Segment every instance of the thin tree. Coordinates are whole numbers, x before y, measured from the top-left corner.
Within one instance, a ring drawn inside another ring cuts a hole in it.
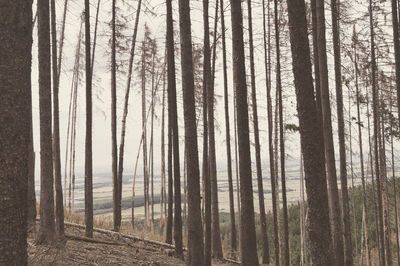
[[[52,122],[51,99],[51,70],[50,47],[50,22],[49,1],[41,0],[38,3],[38,22],[39,74],[39,98],[40,120],[40,163],[41,168],[40,213],[40,228],[36,239],[38,244],[51,244],[55,239],[54,205],[53,176],[52,143]]]
[[[203,173],[202,181],[203,179],[204,201],[204,265],[211,265],[212,236],[212,227],[211,223],[212,218],[211,203],[211,186],[209,166],[209,149],[208,134],[209,136],[208,127],[208,93],[211,80],[210,42],[209,23],[209,0],[203,0],[203,17],[204,37],[203,54],[204,52],[203,63],[203,90],[202,94],[203,100],[203,162],[202,169]]]
[[[266,264],[269,260],[269,251],[267,229],[265,210],[264,201],[264,194],[262,174],[260,144],[259,134],[258,115],[257,105],[256,86],[255,74],[254,53],[252,17],[252,7],[251,0],[247,0],[248,12],[249,40],[250,60],[251,94],[252,101],[253,121],[254,133],[255,149],[256,167],[258,190],[259,205],[260,219],[261,228],[262,250],[262,262]],[[279,266],[279,245],[275,247],[275,264]],[[276,239],[278,235],[274,235]]]
[[[338,126],[339,147],[340,169],[341,190],[342,198],[342,214],[343,222],[344,244],[344,261],[345,265],[353,265],[353,258],[351,236],[350,220],[349,199],[347,185],[346,153],[345,140],[345,130],[343,110],[342,76],[341,69],[341,60],[340,37],[339,33],[340,29],[339,23],[340,8],[338,0],[331,0],[332,27],[333,37],[334,63],[336,95]]]
[[[279,261],[279,242],[278,213],[278,208],[279,203],[276,196],[277,192],[276,193],[277,188],[275,168],[274,150],[273,135],[273,119],[271,89],[271,78],[270,71],[271,67],[270,60],[270,52],[271,48],[270,39],[270,35],[267,36],[267,32],[266,17],[268,18],[268,34],[270,30],[270,15],[269,0],[268,3],[268,16],[266,16],[265,11],[265,0],[263,0],[263,29],[264,59],[266,79],[267,108],[268,132],[268,143],[269,157],[270,177],[272,193],[273,220],[274,224],[274,237],[275,255],[276,261]],[[262,263],[266,263],[270,260],[266,260]]]
[[[0,90],[2,94],[0,101],[0,121],[2,125],[0,132],[0,160],[1,164],[0,171],[0,188],[2,192],[0,207],[1,216],[0,223],[2,229],[0,233],[0,265],[27,265],[28,261],[27,250],[27,206],[29,162],[29,151],[31,144],[30,130],[31,110],[31,64],[32,54],[32,2],[8,0],[2,2],[2,7],[0,11],[0,53],[2,65],[7,66],[0,69]]]
[[[209,172],[211,185],[211,189],[212,227],[212,254],[214,258],[222,259],[223,257],[221,239],[219,220],[218,194],[217,171],[216,161],[215,134],[214,108],[215,90],[214,86],[215,74],[216,50],[217,42],[216,44],[217,36],[218,12],[218,1],[216,1],[215,13],[214,20],[214,29],[213,36],[214,34],[212,49],[213,47],[212,56],[211,77],[210,82],[208,88],[207,98],[208,102],[208,121],[209,145]]]
[[[166,200],[165,189],[165,97],[166,87],[165,72],[164,70],[163,78],[163,82],[162,103],[161,125],[161,188],[160,195],[161,193],[160,210],[160,229],[162,235],[164,232],[164,223],[165,219],[164,204]]]
[[[381,179],[379,158],[378,137],[380,134],[378,104],[378,97],[376,75],[376,66],[375,43],[375,37],[374,26],[373,11],[372,0],[369,0],[369,10],[370,32],[371,58],[371,74],[372,92],[373,120],[374,132],[373,137],[375,170],[375,174],[377,182],[378,219],[379,247],[379,251],[380,265],[385,265],[385,250],[384,235],[382,211],[383,210],[382,201]]]
[[[51,0],[51,38],[52,58],[53,94],[53,143],[53,157],[54,177],[56,196],[56,230],[58,238],[64,238],[64,215],[63,200],[61,178],[60,146],[60,138],[59,115],[59,75],[60,69],[57,69],[57,41],[56,18],[56,13],[55,0]]]
[[[283,210],[282,208],[283,215],[284,253],[284,258],[283,265],[289,266],[290,264],[289,237],[288,218],[287,204],[286,189],[285,164],[285,151],[284,136],[283,113],[283,105],[282,92],[281,75],[280,52],[280,35],[279,26],[278,19],[279,21],[278,12],[278,0],[274,0],[275,22],[275,29],[276,51],[276,86],[278,93],[279,124],[280,153],[281,165],[281,182],[282,190]]]
[[[86,74],[86,128],[85,151],[85,224],[86,226],[85,233],[87,237],[93,237],[93,178],[92,145],[92,81],[91,60],[90,37],[90,9],[89,0],[85,0],[85,54],[86,60],[85,64]]]
[[[227,160],[228,181],[229,191],[229,197],[230,219],[230,238],[231,254],[233,257],[237,249],[236,237],[235,215],[233,190],[232,171],[231,144],[230,139],[230,133],[229,110],[229,99],[228,90],[227,69],[226,46],[225,27],[224,0],[220,0],[221,31],[222,44],[223,64],[224,93],[224,99],[225,121],[226,140]],[[264,262],[269,264],[269,258]]]
[[[297,107],[299,118],[301,145],[303,155],[308,207],[308,225],[307,229],[310,242],[311,259],[313,264],[318,265],[332,265],[332,257],[330,248],[331,238],[330,234],[329,217],[327,190],[327,182],[324,177],[325,167],[322,160],[323,151],[322,146],[323,141],[322,136],[322,126],[317,117],[317,111],[314,96],[308,35],[304,0],[288,0],[289,26],[294,78],[296,91]]]
[[[200,192],[200,182],[197,137],[195,104],[194,97],[194,80],[193,69],[192,46],[191,29],[190,8],[189,1],[183,0],[179,0],[180,31],[181,49],[182,82],[183,92],[184,113],[185,135],[185,145],[187,153],[187,172],[188,178],[187,182],[188,190],[188,256],[187,265],[203,265],[204,260],[203,255],[203,233],[201,221]],[[169,31],[167,35],[169,45],[168,56],[172,60],[168,60],[168,64],[173,62],[173,31]],[[167,22],[171,24],[168,28],[172,29],[172,9],[169,8],[171,13],[170,20]],[[167,0],[168,7],[170,7],[171,0]],[[167,69],[174,67],[170,64]],[[177,165],[179,166],[179,160]]]
[[[119,190],[117,168],[117,150],[116,127],[116,17],[116,9],[115,4],[116,0],[112,0],[112,13],[111,28],[112,32],[111,41],[111,135],[112,157],[112,173],[113,195],[113,213],[114,231],[119,231],[121,220],[121,211],[119,203],[118,205],[119,194]]]
[[[240,198],[241,202],[240,225],[240,244],[242,260],[242,265],[259,265],[257,254],[254,214],[253,191],[252,185],[250,153],[249,130],[249,124],[246,81],[244,49],[243,32],[243,22],[241,2],[234,0],[230,0],[231,8],[232,40],[233,76],[234,91],[235,91],[237,103],[236,107],[237,115],[238,140],[239,156],[240,182]]]
[[[333,139],[329,90],[329,86],[327,62],[325,27],[325,18],[324,1],[317,1],[316,3],[318,47],[319,65],[319,72],[321,96],[322,118],[325,152],[328,187],[328,194],[329,198],[332,232],[332,239],[335,258],[335,262],[338,266],[344,263],[343,235],[342,224],[338,190]]]
[[[363,207],[363,215],[364,217],[363,222],[364,232],[364,236],[366,255],[366,264],[370,266],[372,265],[369,244],[367,213],[366,185],[364,169],[364,163],[362,137],[362,132],[361,127],[362,125],[360,111],[360,105],[361,97],[359,89],[358,76],[358,63],[357,59],[358,59],[356,43],[357,39],[354,26],[353,42],[354,48],[354,58],[355,76],[355,80],[357,108],[358,131],[359,147],[360,160],[361,176],[362,185]]]
[[[395,66],[396,80],[397,102],[398,109],[400,110],[400,54],[399,33],[399,27],[398,25],[399,21],[398,14],[398,6],[397,0],[393,0],[391,1],[392,7],[392,14],[393,36],[393,45],[395,57]],[[399,118],[400,120],[400,112],[398,112]]]
[[[126,125],[127,117],[128,113],[129,99],[131,83],[133,67],[133,61],[135,53],[136,41],[139,20],[140,16],[141,4],[142,0],[139,0],[137,8],[134,28],[133,33],[130,53],[128,71],[127,78],[127,82],[125,91],[124,106],[121,125],[121,133],[119,149],[118,166],[118,178],[117,176],[118,184],[118,189],[121,193],[119,193],[118,198],[118,205],[119,203],[118,209],[121,210],[122,195],[122,183],[123,175],[124,149],[125,145]]]

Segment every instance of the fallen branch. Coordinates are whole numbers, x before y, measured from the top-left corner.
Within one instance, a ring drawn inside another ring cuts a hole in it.
[[[102,244],[113,245],[123,245],[125,244],[121,243],[109,241],[97,239],[85,237],[73,235],[66,235],[64,236],[68,239],[74,240],[87,242],[92,243]]]

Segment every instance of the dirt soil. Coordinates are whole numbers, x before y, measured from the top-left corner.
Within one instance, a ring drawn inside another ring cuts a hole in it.
[[[94,239],[101,241],[97,243],[87,242],[84,236],[84,230],[82,229],[66,225],[65,229],[67,237],[64,242],[60,242],[51,246],[40,246],[35,244],[34,239],[35,233],[30,234],[28,240],[28,247],[29,265],[158,265],[162,266],[167,265],[185,265],[185,261],[174,257],[173,249],[139,240],[131,240],[116,234],[112,235],[102,233],[94,232]],[[235,265],[226,262],[214,261],[212,265]]]

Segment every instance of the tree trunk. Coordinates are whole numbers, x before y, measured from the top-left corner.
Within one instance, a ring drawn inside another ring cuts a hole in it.
[[[1,163],[0,172],[0,189],[1,193],[0,208],[0,225],[2,229],[0,233],[1,244],[0,249],[0,265],[27,265],[28,258],[27,253],[27,205],[29,164],[31,155],[27,151],[31,149],[31,106],[31,84],[32,18],[32,2],[26,1],[2,1],[2,7],[0,11],[0,54],[2,65],[7,66],[0,69],[0,90],[2,94],[0,101],[0,125],[7,125],[0,128],[0,159]],[[43,15],[40,19],[43,23]],[[48,75],[51,69],[48,67]],[[50,79],[48,83],[50,89]],[[49,147],[51,148],[51,141]]]
[[[262,263],[269,263],[269,251],[267,229],[264,201],[264,194],[262,174],[261,161],[260,143],[259,136],[258,113],[257,107],[256,86],[255,76],[254,55],[253,37],[252,20],[252,11],[251,0],[247,0],[248,12],[249,37],[250,57],[251,86],[251,90],[253,115],[254,136],[255,146],[256,167],[258,190],[259,205],[260,219],[261,228],[262,250]],[[275,246],[275,255],[279,254],[279,246]],[[275,261],[275,265],[279,265],[279,255]]]
[[[58,97],[59,93],[59,74],[61,69],[57,69],[57,42],[56,19],[56,13],[55,0],[51,0],[51,36],[52,60],[53,92],[53,148],[53,156],[54,178],[56,194],[56,227],[57,237],[61,239],[64,237],[64,214],[61,175],[60,148],[60,138],[59,115],[59,101]]]
[[[399,34],[399,30],[398,21],[399,23],[398,17],[397,0],[393,0],[391,1],[392,5],[392,15],[393,33],[393,37],[395,60],[396,81],[397,100],[397,104],[399,110],[400,108],[400,53]],[[400,120],[400,112],[398,112],[399,118]]]
[[[114,231],[118,232],[121,224],[121,211],[119,201],[119,186],[117,170],[117,153],[116,124],[116,20],[116,9],[115,4],[116,0],[112,0],[112,15],[111,26],[112,30],[111,43],[111,135],[112,157],[112,173],[113,195],[113,213]]]
[[[239,156],[240,186],[241,211],[240,216],[240,229],[241,233],[240,244],[243,265],[259,265],[257,254],[254,215],[253,190],[252,185],[251,170],[248,111],[245,63],[243,35],[243,26],[242,10],[240,1],[231,0],[232,46],[233,69],[234,85],[237,103],[236,107],[237,115],[238,140]]]
[[[340,12],[340,8],[338,0],[331,0],[332,25],[333,37],[333,42],[335,73],[336,100],[337,106],[338,131],[339,143],[340,167],[341,192],[342,196],[342,214],[343,222],[344,244],[344,263],[349,266],[353,265],[353,259],[351,235],[349,202],[347,183],[346,155],[345,138],[345,130],[343,110],[342,76],[341,69],[341,60],[339,20]]]
[[[285,153],[284,136],[283,113],[282,93],[281,76],[280,53],[280,43],[278,17],[278,1],[274,0],[275,19],[276,53],[277,57],[276,74],[276,86],[278,93],[279,119],[280,137],[279,135],[280,143],[280,148],[281,170],[282,199],[283,201],[283,216],[284,252],[284,265],[289,266],[290,264],[289,238],[288,218],[287,207],[286,187],[285,166]]]
[[[364,236],[366,255],[366,262],[367,266],[372,266],[371,257],[369,246],[368,226],[367,215],[367,205],[366,184],[364,170],[364,164],[363,149],[362,138],[360,109],[360,94],[358,82],[358,69],[356,43],[354,43],[354,51],[355,73],[355,84],[356,88],[357,106],[358,133],[359,145],[360,162],[361,174],[362,187],[363,207],[363,216],[365,217],[363,221],[364,232]],[[355,29],[354,32],[353,41],[356,38],[355,33]]]
[[[51,244],[55,239],[54,205],[53,176],[52,143],[52,127],[51,94],[51,70],[50,47],[50,24],[49,1],[41,0],[38,3],[38,21],[39,75],[39,98],[40,120],[40,152],[41,171],[40,212],[40,228],[37,237],[38,244]]]
[[[129,99],[131,83],[133,65],[133,61],[135,53],[136,42],[137,32],[140,14],[141,6],[141,0],[139,0],[136,13],[135,24],[133,33],[130,53],[129,62],[127,81],[125,93],[123,114],[122,118],[121,127],[121,133],[119,149],[118,166],[118,178],[117,176],[118,184],[118,190],[121,191],[118,196],[118,201],[119,209],[121,209],[122,198],[122,189],[123,169],[124,153],[125,141],[126,127],[126,123],[128,112]]]
[[[101,0],[98,0],[97,5],[96,13],[95,24],[94,35],[93,40],[93,44],[91,57],[91,61],[92,77],[93,77],[94,60],[95,56],[96,47],[97,39],[97,33],[99,17],[100,4]]]
[[[376,64],[374,32],[373,15],[373,11],[372,0],[369,0],[369,7],[370,29],[370,34],[371,56],[371,76],[372,84],[373,108],[374,142],[375,171],[376,180],[377,180],[378,221],[378,229],[380,246],[379,255],[380,261],[380,265],[385,265],[385,254],[384,235],[382,211],[383,209],[382,203],[381,184],[380,165],[379,160],[378,137],[380,130],[378,118],[379,115],[378,110],[378,97],[376,81]]]
[[[308,225],[307,229],[310,242],[311,259],[313,264],[318,265],[332,265],[331,244],[327,190],[327,183],[324,177],[325,167],[322,160],[323,150],[321,146],[323,142],[322,135],[322,126],[318,119],[316,105],[314,98],[312,75],[310,57],[309,43],[307,35],[307,26],[304,0],[288,0],[289,25],[291,46],[293,63],[293,71],[295,83],[301,142],[302,153],[303,152],[308,208]]]
[[[276,179],[275,164],[274,155],[273,132],[273,120],[271,90],[270,59],[270,53],[271,47],[270,40],[270,36],[268,35],[268,41],[267,38],[267,33],[265,17],[266,17],[265,10],[265,0],[263,0],[263,26],[264,48],[264,58],[266,78],[267,109],[268,129],[269,157],[270,175],[272,194],[273,215],[274,227],[274,235],[275,257],[275,262],[279,262],[279,241],[278,212],[278,208],[279,202],[277,201],[276,194],[277,187],[276,186]],[[268,0],[268,33],[270,29],[270,18],[269,14],[270,10]],[[263,263],[268,263],[270,260],[264,260],[268,258],[263,258]]]
[[[188,167],[187,172],[189,178],[187,181],[188,190],[188,256],[187,265],[203,265],[203,233],[201,221],[199,170],[198,150],[197,139],[196,118],[194,96],[194,81],[193,70],[192,47],[191,29],[190,8],[189,1],[179,0],[180,31],[181,49],[182,82],[183,92],[184,113],[185,131],[185,146],[187,150],[187,163]],[[173,62],[173,32],[171,31],[167,36],[171,45],[168,45],[169,49],[168,55],[172,60],[168,60],[169,64]],[[171,25],[168,28],[172,29],[172,19],[168,21]],[[172,63],[167,69],[174,70]],[[176,132],[175,140],[178,137]],[[169,5],[172,3],[168,0]],[[178,123],[174,123],[176,127]],[[179,165],[179,161],[175,165]],[[173,78],[172,82],[176,81]]]
[[[208,88],[211,82],[210,44],[209,23],[209,0],[203,0],[203,14],[204,40],[203,51],[204,55],[203,62],[203,110],[203,163],[202,168],[203,174],[204,206],[204,238],[204,265],[211,265],[212,236],[211,217],[211,186],[209,166],[208,129]]]
[[[86,65],[86,129],[85,152],[85,220],[86,228],[85,232],[87,237],[93,237],[93,183],[92,148],[92,80],[90,39],[90,9],[89,0],[85,0],[85,43]]]
[[[226,48],[225,25],[224,4],[223,0],[220,0],[221,29],[222,39],[223,68],[224,90],[224,99],[225,121],[226,139],[227,161],[228,180],[229,190],[229,197],[230,219],[230,235],[231,255],[234,259],[237,248],[236,239],[235,213],[234,204],[233,186],[232,175],[232,162],[231,153],[230,132],[229,109],[228,89],[227,70]],[[264,263],[269,263],[269,259]]]
[[[215,136],[214,113],[214,87],[215,71],[216,51],[216,47],[218,16],[218,1],[216,1],[215,15],[214,28],[213,51],[212,56],[211,77],[210,84],[209,83],[207,98],[208,96],[208,122],[209,144],[209,171],[211,186],[212,227],[212,256],[218,259],[222,259],[223,257],[221,239],[219,220],[218,191],[216,159]]]
[[[163,77],[163,86],[162,101],[162,105],[161,126],[161,188],[160,195],[161,193],[160,210],[160,227],[161,235],[163,235],[164,231],[165,214],[164,209],[164,203],[166,199],[165,190],[165,95],[166,87],[165,76],[165,72],[164,70]]]
[[[328,187],[328,192],[330,209],[332,232],[333,249],[335,257],[335,265],[342,265],[344,262],[343,235],[341,220],[342,221],[340,209],[335,162],[335,157],[332,132],[331,110],[330,106],[329,87],[326,47],[325,28],[325,13],[323,1],[317,1],[316,5],[318,46],[319,66],[319,75],[320,81],[323,130],[327,173]]]

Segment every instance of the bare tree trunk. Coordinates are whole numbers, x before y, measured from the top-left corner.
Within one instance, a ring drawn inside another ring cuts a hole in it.
[[[400,54],[399,33],[399,29],[398,22],[399,24],[398,11],[397,0],[393,0],[391,1],[392,5],[392,13],[393,35],[393,39],[395,59],[396,82],[397,100],[397,104],[399,110],[400,108]],[[399,118],[400,120],[400,112],[398,112]],[[400,254],[398,257],[400,258]]]
[[[226,48],[225,25],[224,4],[223,0],[220,0],[221,29],[222,39],[223,68],[224,88],[224,98],[225,120],[227,159],[228,182],[229,188],[229,196],[230,218],[230,235],[231,255],[234,259],[237,248],[236,239],[235,213],[234,204],[233,186],[232,175],[232,164],[231,151],[230,132],[229,109],[228,89],[227,70]],[[269,257],[266,261],[266,263],[269,263]]]
[[[54,182],[53,175],[52,144],[52,132],[51,89],[51,70],[50,47],[50,22],[49,1],[38,0],[38,15],[39,61],[39,98],[40,120],[40,155],[41,169],[40,214],[40,227],[36,241],[40,244],[51,244],[55,239],[54,204],[54,195],[53,186]]]
[[[64,237],[64,215],[63,200],[61,178],[60,146],[60,139],[59,116],[59,101],[58,97],[59,91],[59,73],[61,69],[57,69],[57,42],[56,19],[56,13],[55,0],[51,0],[51,38],[52,58],[53,94],[53,137],[52,142],[53,156],[54,178],[56,194],[56,218],[56,227],[57,237],[61,239]]]
[[[266,78],[267,102],[268,131],[269,153],[270,178],[271,182],[273,211],[274,231],[275,260],[275,263],[279,261],[279,228],[278,224],[279,224],[278,216],[279,202],[276,196],[280,192],[277,193],[276,175],[274,154],[273,131],[273,120],[271,90],[271,76],[270,71],[271,67],[270,60],[270,52],[271,48],[269,31],[270,31],[270,13],[269,0],[268,3],[268,41],[267,38],[267,32],[265,18],[265,1],[263,0],[263,23],[264,45],[264,58]],[[268,259],[262,262],[267,263]]]
[[[317,1],[316,5],[317,25],[319,68],[319,73],[321,94],[323,131],[325,148],[325,153],[327,173],[328,187],[332,232],[333,247],[335,258],[335,265],[341,265],[344,263],[343,233],[341,222],[342,222],[339,199],[336,170],[332,131],[331,110],[329,96],[329,85],[327,63],[325,28],[325,13],[323,1]]]
[[[331,0],[331,5],[332,23],[334,56],[335,74],[336,99],[337,107],[338,129],[340,164],[340,177],[341,183],[342,205],[343,230],[344,236],[344,263],[349,266],[353,265],[353,259],[351,235],[349,202],[347,183],[346,155],[345,138],[345,130],[343,110],[342,76],[341,69],[341,64],[340,33],[339,19],[340,21],[340,11],[339,0]]]
[[[164,204],[166,199],[165,190],[165,97],[166,85],[165,76],[165,72],[164,70],[163,77],[163,87],[162,100],[161,131],[161,190],[160,195],[161,193],[160,210],[160,229],[162,236],[164,232],[165,213],[164,210]]]
[[[331,242],[326,179],[324,177],[325,167],[322,158],[323,152],[322,145],[323,141],[322,136],[322,126],[317,116],[317,111],[314,96],[312,76],[309,45],[307,33],[307,26],[304,0],[288,0],[289,25],[291,46],[293,62],[293,70],[296,90],[297,108],[299,116],[299,120],[301,141],[301,146],[304,158],[304,167],[306,178],[306,184],[308,207],[308,234],[310,241],[310,247],[312,263],[316,265],[332,265]]]
[[[85,0],[85,43],[86,65],[86,129],[85,152],[85,220],[86,228],[85,232],[87,237],[93,237],[93,177],[92,154],[92,80],[90,39],[90,9],[89,0]]]
[[[96,47],[97,39],[97,33],[99,17],[100,4],[101,0],[98,0],[97,5],[96,12],[95,25],[93,41],[93,44],[91,58],[92,78],[93,77],[93,73],[94,63]]]
[[[360,162],[361,174],[362,187],[363,205],[363,216],[365,217],[363,221],[364,232],[364,236],[366,255],[366,262],[367,266],[371,266],[372,265],[370,252],[369,245],[368,227],[367,214],[366,184],[364,170],[364,160],[362,138],[360,109],[360,94],[358,82],[358,73],[357,52],[356,43],[354,43],[354,51],[355,73],[355,84],[356,88],[357,106],[358,133],[359,145]],[[355,31],[355,27],[354,29],[354,34],[353,39],[356,40]]]
[[[264,194],[262,174],[261,160],[260,143],[259,136],[258,113],[257,108],[256,85],[255,77],[254,54],[253,36],[252,19],[252,7],[251,0],[247,0],[248,12],[249,39],[250,57],[251,86],[252,105],[253,113],[254,140],[255,142],[255,149],[256,167],[258,190],[259,205],[260,219],[261,228],[262,250],[262,263],[269,263],[269,251],[267,229],[264,201]],[[279,254],[279,246],[275,246],[275,255]],[[275,264],[278,266],[279,264],[279,256],[275,260]]]
[[[375,168],[375,174],[377,182],[378,212],[378,228],[380,247],[379,254],[380,252],[380,265],[385,266],[385,251],[384,238],[383,219],[382,215],[383,211],[382,200],[381,179],[379,158],[378,140],[378,136],[380,131],[379,122],[378,115],[379,117],[378,106],[378,97],[376,81],[376,64],[374,32],[373,15],[373,11],[372,0],[369,0],[369,7],[370,29],[371,60],[371,70],[373,105],[373,114],[374,136],[374,146]]]
[[[212,228],[212,256],[218,259],[223,259],[221,238],[219,222],[218,190],[217,176],[216,161],[215,134],[214,115],[214,97],[215,91],[214,87],[215,71],[216,51],[216,47],[218,16],[218,1],[216,1],[215,13],[214,20],[214,33],[212,57],[211,76],[210,83],[208,87],[208,95],[207,93],[208,101],[208,116],[209,150],[209,170],[210,176],[211,188]]]
[[[13,1],[7,0],[2,2],[2,7],[0,11],[0,55],[2,67],[0,71],[0,90],[2,94],[0,101],[0,125],[7,125],[0,128],[0,160],[2,165],[0,169],[0,189],[1,193],[0,210],[0,225],[2,229],[0,233],[1,244],[0,249],[0,265],[27,265],[28,261],[27,250],[27,202],[29,174],[32,155],[29,151],[32,147],[31,128],[32,111],[31,94],[32,28],[32,1]],[[41,9],[41,22],[43,22],[43,14]],[[46,72],[50,75],[50,65]],[[50,50],[48,42],[48,60]],[[50,89],[50,79],[48,83]],[[51,150],[51,141],[49,146]]]
[[[136,41],[138,25],[140,16],[141,4],[142,0],[139,0],[136,13],[135,24],[133,32],[131,47],[129,61],[127,81],[125,92],[124,105],[122,120],[121,125],[121,133],[119,149],[118,166],[118,178],[117,176],[118,184],[118,189],[121,193],[119,193],[118,197],[118,201],[119,209],[121,209],[122,198],[122,188],[123,172],[124,150],[125,144],[126,126],[126,122],[128,113],[129,99],[131,83],[133,66],[133,61],[135,53]]]
[[[240,179],[240,200],[241,198],[240,229],[241,233],[240,244],[243,265],[259,265],[256,248],[256,239],[254,217],[253,188],[252,187],[250,154],[249,131],[247,92],[246,82],[245,63],[243,35],[243,26],[242,10],[240,1],[231,0],[232,46],[234,87],[236,96],[237,103],[236,107],[237,115],[239,159]]]
[[[204,260],[203,255],[203,233],[201,221],[200,182],[197,137],[195,105],[194,98],[194,81],[193,70],[192,47],[191,29],[190,8],[189,1],[179,0],[180,33],[181,49],[182,82],[183,92],[185,132],[185,146],[187,150],[187,164],[188,166],[187,173],[189,177],[187,181],[188,191],[188,254],[187,265],[203,265]],[[168,54],[168,68],[169,72],[175,73],[173,51],[173,36],[171,0],[167,0],[167,6],[170,14],[168,22],[170,31],[167,33],[169,53]],[[179,159],[175,163],[178,173],[174,173],[179,183]],[[176,148],[178,148],[178,131],[174,131],[176,143]],[[176,190],[175,195],[179,195],[175,200],[180,204],[180,192]],[[175,211],[179,216],[175,217],[180,221],[180,206],[175,203],[175,207],[179,207],[179,213]],[[177,248],[182,248],[177,242],[176,246],[177,252],[182,251]],[[176,96],[174,95],[175,102],[175,120],[176,118]],[[171,78],[171,82],[174,86],[175,78]],[[177,121],[174,124],[177,130]],[[179,188],[176,184],[174,188]],[[175,229],[179,229],[176,225]]]
[[[286,188],[285,165],[285,151],[284,136],[283,113],[283,106],[281,78],[280,52],[280,43],[278,17],[278,1],[274,0],[275,19],[276,53],[277,60],[276,71],[276,86],[278,93],[279,121],[280,137],[279,135],[280,143],[281,174],[282,195],[283,205],[283,216],[284,252],[283,265],[290,266],[289,236],[287,205]]]

